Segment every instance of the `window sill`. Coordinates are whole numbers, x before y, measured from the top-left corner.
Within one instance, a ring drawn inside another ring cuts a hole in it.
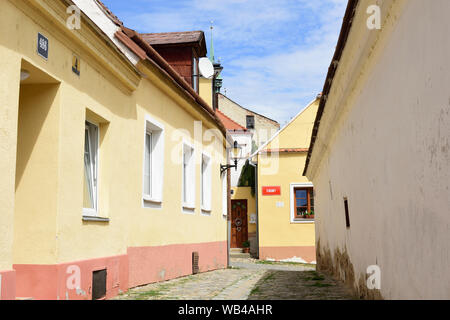
[[[201,210],[203,215],[208,216],[210,216],[212,211],[212,209],[210,209],[202,207]]]
[[[149,196],[144,195],[143,198],[144,201],[146,202],[150,202],[156,204],[162,204],[162,199],[156,199]]]
[[[182,208],[182,212],[185,214],[191,214],[191,215],[195,214],[195,208],[196,210],[195,206],[186,204],[183,204]]]
[[[313,219],[303,219],[301,220],[294,220],[292,221],[291,219],[291,224],[310,224],[315,223],[315,220]]]
[[[196,208],[194,204],[187,204],[185,203],[182,205],[183,209],[191,210],[195,210]]]
[[[110,219],[108,218],[95,216],[87,215],[83,215],[82,220],[85,221],[103,222],[110,222]]]

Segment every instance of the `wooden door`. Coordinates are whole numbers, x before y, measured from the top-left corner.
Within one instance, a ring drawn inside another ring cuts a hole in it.
[[[247,211],[248,209],[247,204],[247,200],[232,200],[231,204],[232,208],[231,213],[231,248],[243,248],[243,242],[248,241],[248,224]]]

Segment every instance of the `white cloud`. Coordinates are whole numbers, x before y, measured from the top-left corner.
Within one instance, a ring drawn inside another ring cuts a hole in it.
[[[127,25],[141,32],[159,32],[193,30],[204,30],[208,40],[210,20],[214,20],[215,56],[220,57],[224,68],[223,75],[225,88],[229,97],[242,105],[273,118],[283,124],[296,114],[321,91],[337,40],[347,0],[226,0],[200,0],[184,1],[138,0],[131,6],[123,6],[124,10],[115,11],[114,4],[117,0],[104,0]]]
[[[313,15],[318,19],[316,26],[303,34],[303,43],[287,47],[285,52],[281,51],[272,52],[268,51],[266,55],[244,57],[238,60],[228,62],[233,72],[224,77],[224,85],[227,89],[227,95],[244,105],[251,107],[257,111],[277,120],[283,124],[295,115],[322,91],[325,77],[335,49],[345,7],[345,2],[335,0],[336,4],[331,10],[323,11],[316,1],[312,12],[318,13]]]

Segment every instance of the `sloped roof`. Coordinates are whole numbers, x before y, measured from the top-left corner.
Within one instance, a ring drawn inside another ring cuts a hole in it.
[[[285,125],[277,132],[264,144],[249,157],[252,158],[258,154],[261,153],[265,153],[267,149],[266,148],[269,144],[287,128],[301,115],[313,105],[316,101],[321,99],[322,95],[323,94],[320,94],[312,101],[294,117]],[[309,149],[297,148],[291,150],[300,150],[300,149],[303,151],[295,151],[298,152],[304,152],[303,150],[307,150],[305,152],[309,152]],[[289,150],[287,149],[277,149],[280,150]],[[290,152],[288,151],[283,151],[286,152]]]
[[[227,130],[232,131],[247,131],[247,129],[243,127],[233,120],[220,111],[216,109],[216,113],[218,117],[222,122]]]
[[[183,46],[191,46],[195,48],[199,56],[202,57],[206,56],[207,52],[205,36],[203,31],[186,31],[182,32],[176,32],[154,33],[147,33],[141,34],[141,37],[150,45],[156,48],[160,47]]]
[[[218,93],[218,96],[221,97],[222,97],[228,100],[237,106],[253,114],[261,117],[266,119],[279,126],[281,125],[277,122],[277,121],[267,117],[268,116],[265,116],[249,109],[242,106],[225,95],[221,93]]]
[[[99,0],[95,0],[96,2],[108,18],[121,28],[115,33],[115,37],[119,40],[141,59],[149,62],[160,70],[164,76],[168,78],[173,84],[182,90],[188,99],[190,98],[195,102],[199,109],[206,113],[217,125],[228,141],[226,133],[226,129],[214,111],[199,95],[163,57],[146,41],[142,37],[139,33],[124,26],[122,22],[111,12],[104,3]],[[204,38],[203,31],[202,34]]]
[[[145,33],[141,34],[142,38],[151,45],[179,44],[190,43],[195,43],[201,41],[204,36],[203,31],[187,31],[185,32],[179,32],[157,33]]]

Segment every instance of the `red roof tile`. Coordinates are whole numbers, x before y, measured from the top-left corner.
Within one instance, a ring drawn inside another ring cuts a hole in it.
[[[232,131],[247,131],[247,129],[243,127],[234,121],[230,118],[225,115],[225,114],[218,110],[216,110],[216,113],[218,117],[222,122],[227,130]]]

